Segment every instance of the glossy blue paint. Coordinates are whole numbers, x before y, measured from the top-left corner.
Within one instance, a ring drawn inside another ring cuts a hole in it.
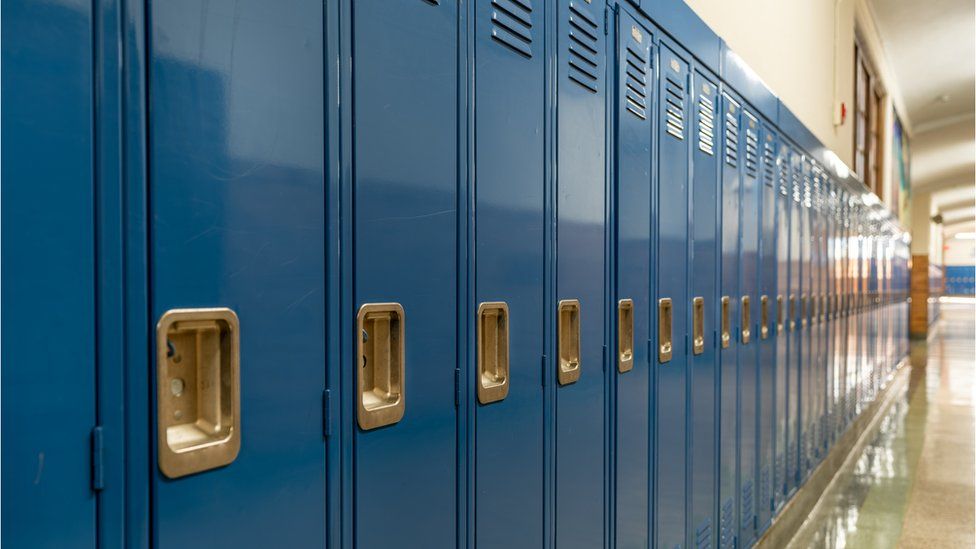
[[[694,337],[693,299],[701,297],[704,303],[702,352],[689,356],[689,376],[688,493],[687,547],[713,547],[717,538],[717,443],[719,421],[717,359],[720,316],[718,291],[720,251],[718,244],[719,195],[718,186],[722,152],[718,135],[721,125],[719,85],[715,76],[698,67],[693,73],[691,91],[693,113],[691,117],[692,176],[690,186],[690,218],[691,224],[688,308],[690,312],[686,331]]]
[[[615,505],[616,513],[614,546],[627,547],[647,546],[649,541],[649,432],[650,394],[649,327],[653,306],[650,298],[652,125],[655,102],[655,54],[653,33],[624,10],[617,12],[616,109],[616,159],[614,201],[614,258],[615,272],[613,304],[629,298],[633,303],[633,341],[631,370],[621,372],[617,363],[620,350],[616,337],[611,341],[614,351],[611,363],[615,379],[615,444],[614,451]],[[615,311],[611,316],[615,335],[620,328]]]
[[[229,7],[189,1],[154,4],[150,12],[149,81],[149,156],[151,300],[153,320],[172,308],[226,306],[238,313],[241,329],[241,453],[230,466],[172,480],[155,471],[152,487],[153,544],[159,547],[233,545],[322,545],[325,541],[325,445],[322,435],[322,392],[325,382],[324,165],[322,3],[298,1],[285,10],[257,3]],[[265,85],[268,74],[274,74],[275,86]]]
[[[606,471],[605,440],[606,356],[605,325],[605,216],[607,195],[605,166],[606,156],[606,97],[608,84],[606,43],[604,6],[575,1],[560,3],[557,12],[558,47],[556,153],[556,301],[576,299],[580,301],[580,377],[575,383],[557,387],[554,414],[556,475],[555,542],[561,547],[595,547],[603,544],[605,532],[604,516]]]
[[[800,393],[799,400],[800,409],[798,422],[799,436],[799,465],[798,474],[800,482],[805,481],[812,469],[812,403],[815,395],[812,390],[813,368],[811,350],[812,346],[811,311],[812,279],[810,214],[811,172],[811,158],[805,155],[800,158],[800,178],[798,218],[799,225],[800,297],[800,320],[797,324],[801,334],[799,340],[799,359],[798,364],[800,369],[799,386]]]
[[[758,387],[759,403],[757,409],[757,459],[755,477],[758,486],[756,507],[758,530],[762,531],[769,525],[774,507],[775,445],[776,424],[777,348],[778,337],[776,328],[778,320],[776,307],[777,283],[777,220],[778,172],[777,157],[778,139],[774,129],[769,124],[762,124],[761,151],[759,250],[759,284],[758,321],[759,329],[756,342],[758,347]]]
[[[541,362],[543,354],[544,277],[545,143],[544,139],[545,61],[543,41],[545,34],[544,2],[533,6],[537,9],[529,13],[513,2],[507,7],[528,20],[530,29],[513,19],[514,32],[496,22],[507,14],[491,3],[475,4],[474,54],[477,62],[474,68],[474,163],[473,197],[474,209],[474,300],[469,309],[476,316],[479,302],[505,301],[509,308],[509,333],[510,385],[506,399],[488,404],[477,403],[478,375],[473,375],[469,395],[474,409],[474,491],[475,495],[474,542],[478,547],[542,546],[544,489],[543,423],[544,403]],[[467,370],[477,373],[476,359]],[[522,36],[530,35],[534,40],[526,45]]]
[[[774,123],[778,120],[780,102],[774,94],[759,78],[757,74],[745,64],[744,60],[735,53],[723,39],[721,46],[721,58],[722,76],[725,83],[729,88],[734,89],[736,93],[755,108],[756,112],[767,120]]]
[[[649,16],[653,22],[699,61],[706,70],[720,75],[721,63],[722,41],[715,33],[684,1],[668,0],[641,0],[640,9]]]
[[[344,313],[351,322],[362,303],[398,301],[405,311],[405,412],[401,422],[371,431],[354,430],[354,544],[359,547],[388,546],[390,532],[397,532],[401,543],[410,546],[442,547],[456,544],[456,447],[455,368],[457,357],[457,280],[458,120],[455,102],[457,91],[458,7],[452,3],[403,2],[391,5],[361,1],[353,6],[353,220],[353,308]]]
[[[721,318],[721,300],[727,300],[728,336],[724,344],[720,344],[719,363],[720,394],[719,445],[719,547],[734,547],[738,534],[738,513],[736,480],[738,467],[737,439],[738,423],[738,374],[737,370],[739,311],[738,289],[739,283],[740,169],[742,160],[741,143],[741,103],[727,91],[722,93],[722,159],[720,193],[721,241],[721,272],[719,309]],[[720,320],[719,328],[721,341],[723,327]]]
[[[668,363],[657,362],[655,385],[655,468],[654,533],[656,546],[671,547],[685,541],[686,501],[687,365],[690,352],[687,332],[688,320],[688,209],[690,126],[688,113],[691,107],[690,79],[688,55],[671,42],[663,40],[659,44],[657,145],[658,167],[655,234],[656,240],[656,301],[667,298],[672,300],[672,357]]]
[[[96,543],[96,497],[92,489],[91,437],[96,421],[96,373],[95,210],[93,148],[92,4],[84,2],[5,2],[2,23],[2,134],[2,266],[3,339],[2,420],[2,545],[9,547],[94,547]],[[57,40],[38,39],[57,28]]]
[[[789,323],[788,402],[787,484],[786,489],[789,496],[799,485],[801,426],[800,410],[801,410],[800,394],[802,370],[801,357],[801,350],[804,338],[801,320],[802,272],[803,268],[801,242],[802,155],[792,146],[789,153],[790,173],[790,264]]]
[[[775,229],[776,257],[777,270],[776,274],[775,329],[776,344],[775,397],[775,460],[774,475],[775,503],[778,511],[785,502],[788,494],[787,462],[791,445],[789,438],[791,395],[790,347],[792,336],[790,304],[791,288],[791,230],[792,178],[790,164],[790,147],[780,138],[776,145]]]
[[[739,287],[736,299],[739,305],[739,330],[736,335],[739,339],[738,358],[738,432],[737,441],[738,463],[739,545],[751,545],[756,535],[756,504],[758,497],[756,479],[757,406],[758,402],[757,377],[759,335],[757,327],[758,322],[760,191],[759,173],[761,168],[760,143],[760,123],[752,112],[743,108],[740,129],[741,173],[739,217],[740,221],[739,241],[738,277]],[[748,297],[748,304],[743,300]]]

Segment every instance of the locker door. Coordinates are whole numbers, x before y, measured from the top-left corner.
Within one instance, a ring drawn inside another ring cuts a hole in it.
[[[713,545],[717,488],[716,466],[717,452],[717,373],[716,369],[719,310],[718,305],[718,262],[720,258],[717,239],[719,161],[715,126],[719,97],[715,80],[697,69],[693,74],[694,142],[692,146],[691,221],[692,230],[690,288],[688,305],[690,310],[688,331],[691,335],[692,351],[691,357],[690,418],[691,433],[689,441],[690,515],[687,547],[709,547]]]
[[[800,460],[799,479],[801,483],[805,481],[810,471],[812,451],[812,411],[813,393],[812,389],[813,369],[811,350],[812,346],[811,303],[813,272],[811,249],[812,236],[810,220],[811,194],[811,166],[809,157],[804,155],[801,159],[801,179],[802,191],[800,209],[800,287],[800,317],[799,327],[801,331],[800,344],[800,420],[799,424],[800,434]]]
[[[777,498],[777,509],[785,502],[787,493],[787,465],[789,442],[788,433],[789,408],[791,404],[789,389],[790,385],[789,354],[790,334],[789,300],[791,292],[790,281],[791,277],[790,244],[791,182],[789,147],[784,143],[779,143],[777,151],[776,161],[777,167],[775,222],[776,263],[775,332],[776,341],[775,404],[776,431],[774,444],[775,450],[774,485]]]
[[[475,317],[476,357],[472,365],[475,388],[470,399],[475,405],[475,544],[480,547],[541,546],[543,542],[544,467],[543,462],[544,395],[541,380],[540,359],[545,354],[543,332],[545,164],[544,133],[545,62],[542,43],[545,32],[544,4],[540,2],[531,7],[513,0],[477,3],[475,38],[475,177],[474,186],[475,238],[475,303],[469,308]]]
[[[657,349],[655,435],[655,481],[656,494],[654,508],[656,546],[670,547],[683,543],[685,536],[686,423],[687,353],[687,292],[689,148],[689,69],[687,60],[666,42],[660,42],[659,84],[658,155],[656,250],[656,307]]]
[[[2,545],[9,547],[95,547],[98,540],[96,494],[92,491],[91,440],[96,421],[96,286],[93,148],[92,4],[13,2],[3,4],[2,175],[2,317],[2,482]],[[57,29],[39,40],[39,29]]]
[[[749,546],[755,538],[757,501],[758,497],[755,476],[756,465],[757,419],[757,351],[759,335],[757,326],[758,316],[760,192],[759,172],[760,168],[759,133],[759,123],[755,116],[744,109],[742,120],[742,138],[743,156],[740,197],[739,289],[737,296],[739,306],[738,397],[739,459],[738,478],[740,531],[739,546]]]
[[[820,275],[821,271],[819,209],[819,194],[820,178],[817,170],[814,166],[811,170],[811,195],[809,212],[811,271],[811,287],[809,303],[811,343],[810,348],[811,365],[810,372],[810,411],[810,469],[819,461],[821,447],[820,440],[821,431],[820,426],[823,394],[822,389],[821,348],[821,324],[819,320],[819,297],[822,287]]]
[[[790,288],[787,306],[789,338],[788,387],[788,437],[787,494],[798,488],[800,467],[801,407],[801,354],[803,336],[801,322],[801,292],[805,289],[802,285],[801,213],[802,187],[802,157],[797,150],[790,148],[790,159],[791,202],[790,209]]]
[[[737,383],[738,315],[739,215],[740,173],[740,128],[741,109],[739,103],[729,95],[722,93],[723,155],[720,190],[721,196],[721,276],[718,307],[719,377],[720,381],[719,398],[720,407],[719,430],[719,513],[720,547],[733,547],[738,533],[736,476],[738,468],[736,445],[737,441],[737,413],[738,387]]]
[[[451,1],[438,4],[409,0],[400,2],[355,2],[353,6],[353,128],[352,205],[353,308],[345,312],[347,321],[352,323],[356,377],[350,385],[357,426],[353,427],[353,534],[356,547],[387,547],[393,534],[401,546],[446,547],[456,544],[456,437],[455,372],[457,357],[457,130],[457,5]]]
[[[762,139],[762,180],[760,202],[761,219],[760,232],[760,277],[761,281],[757,306],[758,320],[757,343],[759,347],[758,354],[759,404],[757,412],[758,420],[758,454],[756,478],[759,486],[757,508],[759,530],[763,530],[770,523],[774,500],[773,478],[775,474],[775,423],[777,409],[775,405],[776,369],[776,321],[777,266],[776,257],[777,248],[776,235],[777,175],[778,167],[776,163],[777,138],[771,127],[764,125]]]
[[[624,11],[620,9],[617,29],[617,160],[615,209],[616,215],[615,240],[615,306],[617,311],[613,319],[617,337],[612,339],[616,377],[616,449],[614,453],[616,474],[616,546],[640,547],[648,545],[649,433],[649,403],[650,377],[648,357],[649,325],[651,311],[650,292],[651,123],[653,108],[654,73],[653,68],[653,36]]]
[[[557,327],[556,348],[553,354],[558,384],[555,400],[555,496],[556,544],[561,547],[594,547],[604,544],[605,480],[606,476],[605,449],[606,347],[604,319],[608,296],[605,291],[606,144],[606,46],[604,6],[575,0],[561,0],[558,11],[557,151],[556,202],[556,301],[553,305]]]
[[[150,297],[156,357],[157,466],[152,482],[152,530],[156,547],[323,546],[326,541],[326,448],[322,433],[322,397],[325,384],[325,220],[322,3],[313,1],[295,2],[286,11],[257,3],[226,7],[194,1],[152,3],[149,18],[149,111]],[[228,311],[169,312],[173,309],[227,307]]]

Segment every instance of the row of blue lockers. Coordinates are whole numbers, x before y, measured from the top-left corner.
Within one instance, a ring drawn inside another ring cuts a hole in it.
[[[236,2],[122,0],[96,3],[11,2],[2,19],[3,143],[2,541],[11,547],[323,547],[747,547],[756,541],[854,418],[871,402],[907,351],[908,238],[859,185],[837,177],[809,132],[747,70],[720,62],[727,49],[680,1],[602,2],[598,0],[448,0]],[[59,28],[57,36],[35,40],[43,28]]]
[[[947,265],[945,268],[945,294],[950,295],[974,295],[976,292],[976,266],[968,265]]]

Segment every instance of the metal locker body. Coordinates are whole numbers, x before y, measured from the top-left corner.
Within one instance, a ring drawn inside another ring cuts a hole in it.
[[[800,310],[801,318],[798,326],[802,334],[800,341],[800,368],[801,372],[800,383],[800,460],[799,478],[801,482],[805,481],[812,469],[813,409],[814,394],[813,390],[814,368],[812,353],[813,343],[813,334],[811,316],[813,288],[812,240],[811,221],[812,166],[809,156],[803,155],[801,167],[801,182],[802,186],[800,211],[800,273],[801,277]]]
[[[2,545],[10,547],[95,547],[98,541],[98,498],[94,495],[90,446],[96,421],[97,369],[104,357],[97,355],[96,300],[95,230],[97,194],[92,151],[96,143],[93,134],[93,4],[19,2],[3,4],[3,162],[2,255],[3,262],[2,423]],[[38,29],[57,29],[43,39],[38,39]]]
[[[611,369],[615,378],[615,444],[613,457],[615,470],[615,544],[622,547],[647,546],[649,538],[648,532],[650,471],[649,450],[650,376],[649,347],[652,307],[650,296],[652,125],[656,84],[654,35],[624,10],[617,10],[616,135],[616,181],[614,197],[615,297],[610,301],[616,310],[624,300],[630,300],[632,308],[630,326],[621,326],[621,316],[612,313],[613,335],[629,329],[630,341],[629,357],[616,336],[612,337]]]
[[[555,514],[556,544],[562,547],[592,547],[604,544],[604,525],[606,456],[605,447],[606,349],[604,313],[607,300],[605,289],[605,259],[607,191],[606,176],[606,103],[608,83],[604,5],[571,0],[560,2],[557,12],[558,47],[556,153],[556,236],[555,251],[556,301],[578,300],[578,380],[556,387],[554,418],[555,440]]]
[[[758,456],[755,477],[758,485],[757,496],[757,514],[758,530],[764,530],[771,520],[775,496],[774,481],[775,473],[776,377],[777,312],[776,307],[777,283],[777,242],[776,211],[778,191],[778,167],[776,163],[778,142],[775,131],[768,125],[764,124],[761,139],[762,157],[760,195],[760,208],[761,213],[759,259],[760,282],[758,304],[758,317],[759,331],[755,340],[758,347],[758,384],[759,404],[757,410],[758,438]]]
[[[718,287],[720,252],[718,245],[718,188],[721,151],[718,134],[721,130],[720,97],[716,78],[698,68],[692,74],[692,176],[690,194],[691,241],[688,332],[691,336],[689,407],[691,432],[688,439],[689,508],[690,512],[687,537],[687,547],[710,547],[718,537],[717,520],[715,516],[717,491],[717,438],[718,430],[717,357],[720,313]],[[694,301],[701,297],[700,311]]]
[[[787,494],[791,493],[799,484],[801,441],[801,402],[802,348],[804,337],[801,321],[801,296],[806,287],[803,285],[802,236],[802,156],[795,148],[791,148],[790,157],[791,201],[790,210],[790,290],[787,308],[789,319],[789,348],[788,395],[789,393],[787,460]]]
[[[728,93],[722,93],[722,154],[720,195],[721,199],[721,278],[719,292],[719,376],[720,382],[719,397],[720,407],[719,430],[719,529],[720,547],[733,547],[738,534],[737,493],[736,480],[738,467],[737,454],[737,418],[738,384],[737,363],[739,319],[738,299],[739,283],[739,227],[741,143],[741,104]]]
[[[456,446],[455,369],[457,362],[457,202],[458,198],[457,93],[457,4],[356,2],[352,11],[353,60],[352,190],[352,308],[343,312],[348,322],[364,304],[393,302],[401,305],[404,313],[404,412],[400,422],[370,431],[354,426],[352,446],[353,535],[358,548],[388,546],[392,531],[404,546],[446,547],[456,544]],[[364,357],[353,356],[349,367],[365,368]],[[353,342],[366,335],[352,331]]]
[[[740,320],[738,358],[738,463],[739,546],[751,545],[756,535],[756,511],[758,496],[755,476],[757,440],[757,376],[758,356],[757,349],[760,339],[756,322],[761,317],[758,313],[760,200],[761,186],[759,175],[761,161],[760,142],[760,122],[746,108],[743,112],[740,136],[740,147],[742,152],[740,198],[739,288],[737,294],[740,309],[737,316]]]
[[[239,6],[237,12],[203,2],[177,3],[153,3],[148,18],[148,107],[149,299],[153,325],[170,309],[228,307],[236,313],[240,328],[240,423],[228,427],[240,433],[241,451],[230,465],[179,478],[164,478],[162,454],[151,475],[151,543],[157,547],[264,546],[323,546],[326,542],[326,446],[322,434],[322,396],[325,385],[325,150],[322,3],[302,1],[283,11],[255,4]],[[180,340],[169,339],[171,359],[157,343],[154,371],[165,367],[176,374],[188,366]],[[180,400],[182,383],[173,378],[174,406],[192,405]],[[205,37],[233,35],[237,56],[227,57],[230,42]],[[258,85],[273,73],[281,88]],[[283,101],[279,89],[289,89],[288,101]],[[221,377],[221,390],[234,380]],[[171,414],[181,418],[182,410],[176,407]],[[201,391],[208,385],[197,377]]]
[[[776,202],[775,212],[776,274],[776,309],[775,394],[775,456],[774,481],[777,509],[785,502],[787,493],[787,462],[790,444],[788,435],[789,407],[792,403],[789,391],[790,383],[790,372],[789,365],[791,336],[789,303],[791,292],[791,255],[790,220],[792,199],[791,194],[790,150],[788,145],[782,141],[777,145]]]
[[[482,404],[475,394],[483,376],[477,359],[467,367],[474,382],[468,396],[475,416],[474,445],[474,541],[479,547],[506,547],[519,544],[543,545],[544,468],[544,393],[539,362],[545,353],[543,332],[544,306],[544,275],[545,149],[544,136],[545,58],[543,48],[546,27],[545,6],[540,2],[527,11],[521,3],[503,0],[496,3],[476,3],[474,38],[475,72],[473,97],[475,134],[473,195],[474,209],[474,302],[469,305],[472,321],[480,324],[479,304],[493,302],[507,303],[508,364],[507,393],[502,400]],[[471,339],[479,350],[483,340]]]
[[[810,406],[811,414],[809,424],[810,431],[809,435],[810,443],[809,457],[811,470],[819,460],[821,448],[821,421],[824,395],[821,346],[822,325],[819,321],[819,297],[822,291],[822,282],[821,278],[822,260],[820,243],[819,198],[821,180],[819,171],[815,165],[811,164],[810,204],[809,211],[811,274],[811,286],[808,309],[810,317],[809,323],[810,329]]]
[[[686,446],[687,334],[683,333],[687,325],[688,296],[687,290],[689,150],[689,57],[669,42],[661,40],[659,48],[659,96],[657,139],[658,176],[655,186],[657,208],[655,229],[656,247],[656,300],[670,299],[674,306],[669,308],[672,343],[670,362],[656,363],[655,424],[655,467],[654,534],[657,546],[670,547],[684,543],[686,514]],[[658,337],[658,349],[667,344]],[[660,333],[662,319],[658,318],[657,326]]]

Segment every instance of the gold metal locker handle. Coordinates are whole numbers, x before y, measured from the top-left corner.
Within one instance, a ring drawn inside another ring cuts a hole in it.
[[[801,294],[800,303],[800,307],[801,323],[800,321],[801,328],[805,328],[807,325],[807,295],[805,294]]]
[[[821,293],[818,299],[818,307],[819,315],[818,313],[819,322],[822,323],[827,320],[826,311],[826,299],[825,294]]]
[[[777,295],[777,322],[776,324],[777,334],[782,333],[784,326],[784,299],[782,294]]]
[[[693,300],[693,354],[698,355],[702,354],[705,348],[704,333],[704,317],[705,309],[703,297],[695,297]]]
[[[509,318],[509,310],[506,302],[484,302],[479,305],[477,316],[477,334],[478,342],[477,351],[478,377],[479,381],[477,390],[479,402],[486,404],[503,400],[508,394],[510,381]]]
[[[721,348],[729,348],[731,341],[731,334],[730,301],[729,296],[723,296],[721,299]]]
[[[230,464],[238,455],[241,442],[240,409],[240,334],[238,317],[232,310],[224,308],[174,309],[166,312],[158,322],[156,331],[157,405],[157,454],[160,471],[169,478],[176,478]]]
[[[559,385],[565,385],[573,383],[579,379],[581,371],[580,340],[580,300],[573,299],[558,301],[558,333],[559,365],[557,375]]]
[[[362,305],[357,316],[358,335],[358,423],[362,429],[367,430],[397,423],[402,419],[405,409],[405,315],[400,303],[371,303]]]
[[[791,332],[795,330],[796,324],[796,298],[795,294],[790,294],[789,299],[789,317],[788,328]]]
[[[634,322],[633,301],[630,299],[623,299],[618,302],[617,312],[618,316],[618,354],[617,363],[619,372],[622,373],[632,370],[634,361]]]
[[[749,343],[751,338],[751,333],[750,329],[751,321],[751,317],[750,296],[741,296],[741,341],[744,345]]]
[[[810,299],[810,324],[814,325],[818,323],[818,304],[816,295],[811,294]]]
[[[659,362],[663,364],[669,362],[673,356],[672,333],[672,302],[670,298],[661,298],[658,302],[658,315],[659,341],[658,354]]]
[[[769,332],[768,295],[762,295],[760,299],[761,314],[760,333],[761,339],[767,339]]]

